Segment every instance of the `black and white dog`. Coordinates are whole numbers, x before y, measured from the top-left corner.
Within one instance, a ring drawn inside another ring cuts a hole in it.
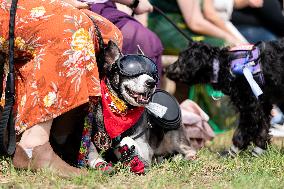
[[[179,54],[179,58],[176,62],[165,69],[165,72],[169,78],[175,81],[182,82],[191,85],[199,83],[211,83],[216,90],[220,90],[231,98],[232,103],[236,106],[240,114],[240,118],[239,125],[235,132],[232,140],[233,144],[229,151],[230,154],[234,156],[241,150],[245,149],[252,143],[254,144],[253,155],[259,155],[263,153],[270,141],[269,130],[270,113],[272,108],[272,104],[279,104],[284,102],[284,40],[282,40],[260,43],[250,46],[245,46],[242,48],[221,48],[215,47],[199,42],[190,42],[188,48]]]
[[[110,136],[109,140],[117,144],[112,144],[112,148],[117,148],[113,151],[119,160],[126,161],[123,156],[129,152],[125,152],[126,148],[131,149],[134,145],[134,154],[137,154],[145,166],[150,166],[152,160],[155,155],[160,156],[165,156],[174,153],[182,154],[187,159],[195,159],[196,151],[191,145],[190,139],[186,135],[180,121],[173,125],[173,130],[166,130],[150,121],[148,113],[144,108],[146,105],[149,110],[150,98],[156,89],[156,85],[158,80],[158,72],[155,63],[147,57],[141,54],[126,55],[122,55],[116,44],[110,41],[105,51],[104,75],[103,80],[105,86],[102,85],[102,101],[95,107],[96,123],[98,128],[94,133],[94,142],[91,146],[91,150],[89,156],[89,167],[96,167],[99,161],[104,161],[96,150],[99,148],[103,149],[106,140],[102,140],[101,128],[105,128],[106,133]],[[126,115],[135,116],[135,111],[139,112],[142,109],[140,118],[131,126],[127,129],[117,132],[117,128],[125,127],[125,124],[128,124],[127,119],[134,119]],[[177,107],[167,107],[174,109],[179,107],[177,103]],[[118,124],[121,120],[124,125]],[[159,107],[155,109],[159,112]],[[112,125],[116,129],[111,129]],[[113,113],[105,110],[108,109]]]
[[[93,128],[93,143],[91,145],[91,151],[89,155],[89,166],[94,167],[103,160],[98,157],[97,149],[105,150],[109,148],[117,148],[114,153],[121,159],[121,150],[127,151],[131,146],[135,146],[135,153],[137,153],[146,165],[150,165],[153,154],[147,138],[147,132],[143,133],[144,130],[148,127],[147,122],[143,122],[144,107],[148,104],[151,96],[155,91],[158,80],[158,71],[154,62],[147,57],[141,54],[136,54],[122,55],[119,49],[115,43],[110,41],[105,50],[105,61],[101,74],[103,74],[102,81],[101,80],[102,96],[101,101],[97,104],[94,110],[95,120],[95,124],[97,128]],[[141,133],[142,133],[140,137],[133,138]],[[127,144],[126,148],[119,149]]]

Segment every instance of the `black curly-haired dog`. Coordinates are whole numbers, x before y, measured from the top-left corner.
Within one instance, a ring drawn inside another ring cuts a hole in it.
[[[229,96],[232,102],[237,108],[240,114],[240,118],[238,127],[235,132],[232,140],[233,144],[229,151],[230,155],[234,156],[241,150],[245,150],[252,142],[255,146],[252,152],[253,155],[259,155],[263,153],[270,141],[269,131],[270,123],[270,113],[272,108],[272,104],[282,104],[284,100],[284,39],[276,41],[264,42],[254,45],[252,50],[236,51],[232,51],[227,48],[221,48],[215,47],[199,42],[190,42],[188,48],[179,54],[178,60],[164,70],[167,76],[174,81],[181,82],[191,85],[201,83],[211,83],[215,90],[220,90],[225,94]],[[259,72],[252,75],[264,93],[257,97],[254,94],[248,82],[242,73],[236,73],[232,65],[237,59],[246,60],[250,64],[242,64],[250,68],[259,66]]]

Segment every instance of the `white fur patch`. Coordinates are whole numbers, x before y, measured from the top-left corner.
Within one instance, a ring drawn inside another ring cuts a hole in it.
[[[92,168],[97,168],[95,167],[97,163],[101,162],[105,162],[100,156],[98,153],[96,148],[92,142],[90,144],[88,158],[88,165]]]
[[[141,154],[141,152],[140,148],[134,140],[130,137],[124,137],[119,144],[120,147],[121,145],[121,147],[125,145],[126,145],[130,148],[131,146],[135,146],[135,153],[137,154]],[[117,151],[119,150],[115,150],[115,155],[118,157],[116,158],[120,158],[121,154]]]
[[[142,74],[137,77],[133,78],[127,78],[122,81],[121,88],[121,93],[124,99],[130,104],[134,106],[145,106],[145,104],[141,104],[137,102],[135,98],[129,94],[129,93],[126,88],[127,88],[136,93],[152,93],[155,91],[155,87],[151,89],[146,84],[146,82],[150,80],[154,80],[152,77],[146,74]]]
[[[150,166],[153,155],[153,153],[152,149],[149,145],[149,144],[144,137],[146,136],[142,136],[135,140],[134,140],[130,137],[125,137],[123,138],[118,146],[122,146],[126,144],[129,148],[133,145],[135,146],[135,154],[137,154],[141,159],[144,163],[146,167]],[[120,158],[121,156],[121,155],[118,151],[118,147],[114,152],[117,158]]]

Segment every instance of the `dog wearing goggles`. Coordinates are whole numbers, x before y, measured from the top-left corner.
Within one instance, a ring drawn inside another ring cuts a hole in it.
[[[136,54],[122,55],[119,49],[115,43],[110,41],[105,50],[104,56],[105,62],[100,71],[101,77],[101,91],[102,95],[101,100],[94,109],[95,123],[96,128],[93,128],[92,141],[88,158],[88,162],[89,166],[95,168],[103,166],[103,169],[108,169],[111,165],[106,163],[107,157],[104,159],[98,154],[102,151],[116,156],[117,160],[130,166],[132,171],[136,173],[140,173],[144,171],[144,167],[150,165],[153,153],[148,143],[147,132],[145,132],[147,125],[144,118],[144,108],[149,102],[151,96],[155,91],[158,80],[158,71],[154,62],[147,57],[141,54]]]
[[[266,42],[259,43],[255,45],[248,45],[231,48],[222,48],[222,49],[198,42],[190,42],[188,48],[179,54],[178,60],[164,70],[167,76],[174,81],[185,83],[189,85],[210,83],[217,90],[221,90],[224,94],[229,96],[232,102],[236,107],[239,113],[239,124],[234,133],[230,150],[226,151],[226,155],[236,156],[241,150],[245,150],[250,144],[254,144],[252,154],[256,156],[260,155],[266,150],[271,138],[269,133],[272,104],[282,104],[284,100],[284,69],[283,65],[284,61],[284,39],[276,41]]]

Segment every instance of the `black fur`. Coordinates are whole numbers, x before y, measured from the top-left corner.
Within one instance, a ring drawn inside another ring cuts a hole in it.
[[[210,83],[213,72],[213,58],[218,59],[220,63],[220,68],[218,82],[214,84],[212,84],[215,89],[220,90],[231,98],[232,103],[236,106],[240,114],[240,118],[239,125],[235,132],[232,140],[234,145],[240,149],[245,149],[252,143],[261,148],[266,149],[267,145],[270,141],[269,130],[270,113],[272,108],[272,104],[282,104],[284,100],[284,39],[281,40],[268,42],[264,43],[260,56],[261,60],[261,68],[264,76],[265,84],[260,86],[264,93],[257,99],[254,95],[249,85],[244,76],[233,77],[230,72],[229,57],[231,52],[228,51],[228,48],[220,48],[197,42],[191,42],[188,48],[179,54],[178,60],[164,70],[168,77],[174,81],[181,82],[191,85],[199,83]]]

